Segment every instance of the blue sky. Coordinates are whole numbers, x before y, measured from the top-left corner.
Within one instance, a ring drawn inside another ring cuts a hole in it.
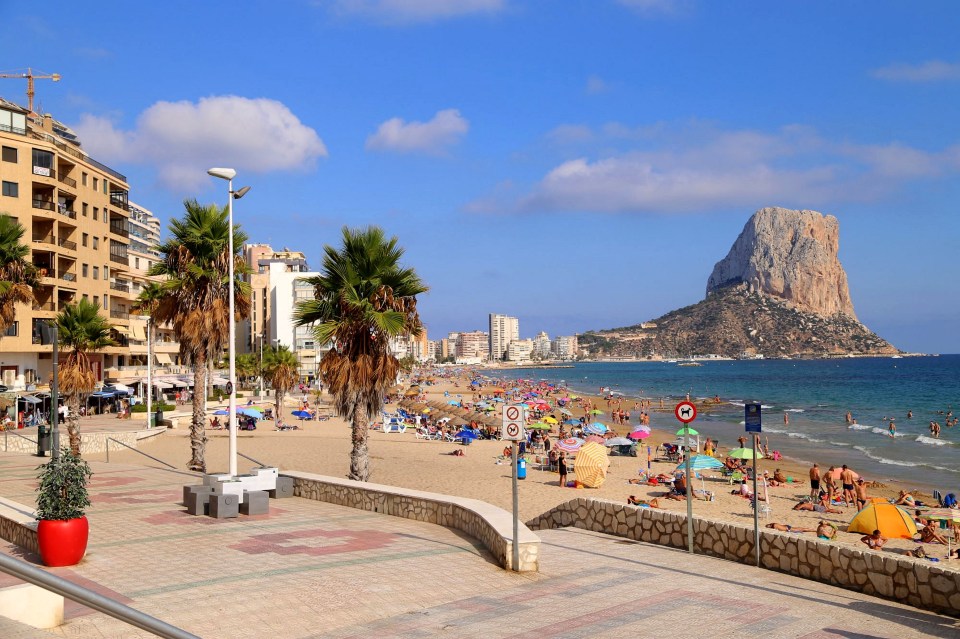
[[[772,205],[820,210],[840,219],[840,253],[860,321],[902,349],[960,353],[960,283],[957,250],[960,234],[960,52],[955,44],[960,12],[956,2],[711,2],[701,0],[290,0],[282,2],[1,3],[0,72],[26,68],[63,74],[61,83],[37,80],[37,100],[44,110],[77,129],[89,154],[128,176],[132,199],[167,220],[180,214],[184,197],[223,203],[225,186],[204,173],[209,166],[233,166],[252,191],[234,207],[236,218],[254,240],[301,250],[318,267],[323,244],[337,242],[341,225],[380,224],[407,248],[406,260],[432,287],[420,305],[432,339],[454,330],[484,329],[490,311],[519,316],[522,337],[545,329],[551,336],[638,323],[702,299],[707,279],[755,209]],[[24,103],[25,81],[1,80],[0,95]]]

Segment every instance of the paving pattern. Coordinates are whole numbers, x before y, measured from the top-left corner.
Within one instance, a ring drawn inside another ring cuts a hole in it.
[[[190,516],[180,504],[182,484],[199,483],[194,474],[147,467],[93,462],[91,538],[87,556],[79,566],[50,570],[202,637],[213,639],[275,638],[306,639],[362,637],[531,637],[543,638],[666,637],[754,637],[820,639],[866,639],[886,637],[960,637],[960,621],[795,577],[575,529],[542,531],[541,572],[519,574],[503,571],[474,539],[442,527],[301,499],[271,500],[270,514],[226,520]],[[46,635],[83,638],[131,638],[152,636],[106,616],[70,603],[66,624]],[[34,468],[42,461],[30,456],[0,454],[0,495],[27,505],[33,504]],[[37,563],[39,558],[0,541],[0,551]],[[0,573],[0,587],[17,581]]]

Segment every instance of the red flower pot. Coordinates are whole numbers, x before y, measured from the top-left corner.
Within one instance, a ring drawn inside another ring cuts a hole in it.
[[[84,556],[88,542],[89,525],[86,516],[74,519],[66,520],[39,520],[38,525],[38,539],[40,554],[44,565],[51,567],[71,566],[77,564]]]

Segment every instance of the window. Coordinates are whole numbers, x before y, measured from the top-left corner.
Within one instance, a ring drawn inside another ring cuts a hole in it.
[[[88,176],[86,172],[82,172],[81,180],[82,186],[87,186],[87,182]]]
[[[10,197],[18,197],[18,183],[14,182],[2,181],[2,195]]]
[[[95,279],[95,280],[99,279],[99,272],[100,270],[98,266],[93,266],[93,279]]]
[[[13,147],[2,146],[2,161],[6,162],[17,163],[18,161],[18,150]]]
[[[93,177],[93,190],[95,191],[99,190],[99,181],[97,177]]]
[[[99,237],[95,236],[93,238],[93,248],[98,250],[99,246]]]
[[[82,203],[82,215],[85,217],[89,216],[88,215],[88,204],[86,203]]]
[[[81,295],[84,300],[88,300],[88,294],[85,293]]]
[[[33,173],[37,175],[41,175],[49,177],[53,176],[54,156],[52,152],[38,149],[32,149],[33,169]]]
[[[102,181],[102,190],[103,194],[107,195],[108,193],[108,186],[109,188],[108,180],[104,179]]]
[[[108,265],[104,265],[103,270],[104,278],[102,279],[107,280],[109,279],[109,267]]]
[[[18,334],[18,322],[15,320],[3,334],[3,336],[8,337],[16,337]]]
[[[82,237],[82,246],[87,248],[88,244],[88,234],[83,232]],[[96,240],[96,238],[93,239]]]
[[[88,265],[86,264],[82,264],[81,273],[82,277],[86,278],[87,276],[88,278]]]
[[[96,221],[98,220],[99,211],[98,207],[93,207],[93,220]]]
[[[140,267],[140,261],[138,257],[135,257],[134,262],[135,260],[135,265],[133,266],[137,269],[141,268]]]
[[[98,306],[99,306],[100,302],[100,300],[99,296],[94,296],[93,299],[95,305]]]

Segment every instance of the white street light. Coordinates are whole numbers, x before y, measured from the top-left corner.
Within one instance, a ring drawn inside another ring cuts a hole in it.
[[[250,187],[243,187],[237,192],[233,191],[232,181],[237,172],[231,168],[212,168],[207,171],[209,175],[228,181],[229,269],[229,372],[229,397],[228,412],[229,434],[229,475],[234,478],[237,474],[237,440],[235,356],[235,320],[234,299],[235,291],[233,225],[233,200],[238,199],[248,192]]]
[[[147,428],[151,428],[154,425],[152,411],[152,364],[151,323],[151,316],[142,316],[146,321],[147,355],[147,386],[146,397],[147,419]]]

